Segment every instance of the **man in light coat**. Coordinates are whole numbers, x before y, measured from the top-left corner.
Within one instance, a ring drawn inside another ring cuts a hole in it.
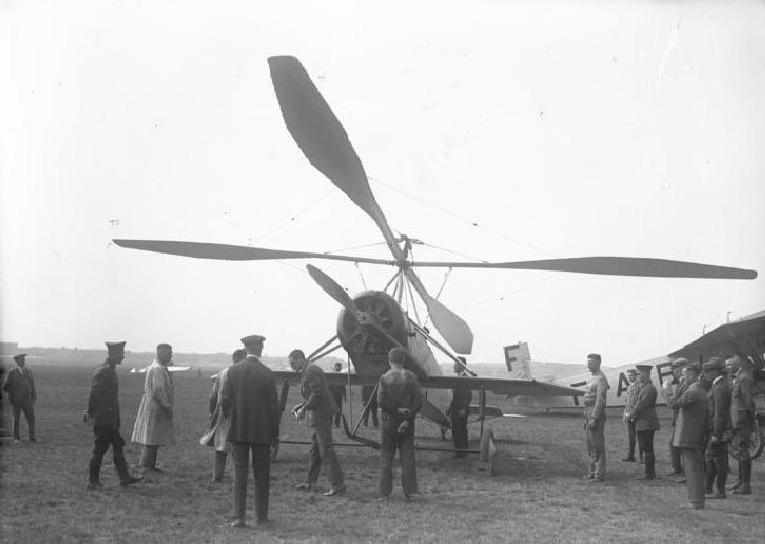
[[[674,437],[676,430],[676,422],[678,417],[679,409],[676,405],[676,401],[681,397],[687,387],[683,378],[683,370],[689,363],[685,357],[676,358],[672,363],[673,381],[665,381],[662,387],[662,393],[668,408],[672,409],[673,413],[672,424],[673,428],[669,443],[669,448],[670,460],[672,467],[672,472],[667,475],[669,477],[678,477],[678,482],[685,482],[685,475],[679,449],[674,446]]]
[[[752,460],[749,456],[751,434],[757,424],[755,418],[754,385],[754,369],[751,360],[737,356],[731,363],[736,370],[732,388],[730,415],[733,432],[732,444],[735,449],[739,451],[738,470],[738,481],[733,486],[733,494],[746,495],[751,494],[751,478]]]
[[[174,390],[172,376],[167,368],[172,360],[172,347],[168,344],[159,344],[156,349],[156,356],[146,372],[144,391],[138,410],[132,434],[132,441],[143,445],[139,465],[150,471],[163,471],[156,466],[158,448],[162,446],[175,444],[175,427],[173,421],[173,412]]]
[[[601,361],[600,354],[592,353],[587,355],[587,367],[591,374],[586,386],[584,398],[584,427],[586,431],[586,440],[589,460],[588,471],[584,478],[592,482],[603,481],[605,477],[606,463],[606,456],[604,432],[606,417],[606,397],[609,386],[605,375],[600,371]]]
[[[683,380],[686,387],[682,395],[675,400],[675,405],[678,409],[678,415],[673,438],[673,446],[679,447],[686,479],[686,490],[689,506],[693,509],[704,509],[705,497],[704,448],[706,444],[707,426],[707,393],[699,382],[699,368],[688,364],[683,371]]]
[[[37,399],[35,384],[31,371],[27,368],[25,360],[27,353],[12,356],[17,366],[9,371],[2,389],[8,393],[13,412],[13,435],[15,444],[20,441],[20,416],[22,411],[27,421],[30,442],[36,442],[35,429],[35,414],[34,409]]]
[[[640,389],[631,414],[630,419],[635,428],[639,444],[639,449],[644,453],[645,475],[638,479],[645,480],[652,480],[656,479],[655,470],[654,435],[660,427],[655,407],[658,393],[650,378],[651,365],[636,365],[639,375]]]
[[[627,426],[628,436],[628,449],[627,456],[621,461],[628,462],[636,462],[635,454],[636,437],[635,423],[632,417],[634,406],[637,400],[641,384],[637,377],[637,371],[634,369],[629,369],[626,371],[629,384],[626,391],[625,400],[625,406],[623,419]],[[640,461],[643,462],[643,451],[639,450]]]
[[[228,379],[229,366],[216,373],[212,377],[213,383],[209,399],[210,427],[199,442],[203,445],[213,447],[214,451],[213,482],[222,482],[228,454],[230,450],[230,444],[226,441],[230,422],[223,412],[222,407],[222,394]],[[239,363],[245,359],[247,354],[245,349],[237,349],[232,355],[231,366]]]

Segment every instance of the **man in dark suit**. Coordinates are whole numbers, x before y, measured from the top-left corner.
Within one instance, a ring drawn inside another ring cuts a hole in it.
[[[294,350],[289,354],[290,366],[294,369],[299,369],[301,373],[301,391],[304,401],[296,407],[293,411],[298,420],[302,419],[307,413],[311,430],[311,446],[309,453],[311,461],[305,483],[296,484],[297,489],[309,491],[316,483],[323,463],[328,472],[331,489],[323,495],[332,497],[345,491],[344,477],[334,450],[331,427],[333,418],[337,411],[335,401],[329,390],[323,370],[315,364],[308,362],[302,350]]]
[[[451,423],[453,442],[455,449],[467,449],[469,443],[467,425],[470,403],[472,400],[472,393],[468,385],[462,384],[452,389],[450,404],[445,414],[450,417]],[[455,362],[453,369],[457,376],[465,376],[465,357],[458,356],[461,364]],[[462,458],[468,455],[466,452],[455,452],[454,458]]]
[[[126,340],[117,342],[106,342],[108,354],[106,361],[95,370],[92,379],[88,407],[83,416],[83,422],[88,423],[92,420],[94,428],[95,444],[90,464],[90,470],[88,490],[99,490],[102,486],[99,477],[103,457],[111,446],[113,450],[114,465],[117,472],[122,486],[126,486],[140,481],[143,477],[133,477],[129,473],[123,450],[125,443],[119,432],[120,423],[119,404],[118,379],[115,367],[121,363],[125,356],[125,350]]]
[[[635,428],[639,445],[639,450],[644,453],[645,475],[638,479],[645,480],[652,480],[656,479],[655,468],[654,434],[660,427],[655,407],[658,393],[650,378],[651,365],[636,365],[640,385],[635,403],[630,414],[630,420]]]
[[[337,409],[334,415],[334,427],[340,427],[342,418],[342,409],[346,394],[346,388],[345,384],[335,384],[329,385],[329,389],[335,402]],[[334,367],[334,372],[338,373],[342,372],[342,362],[335,362]]]
[[[682,395],[674,402],[679,411],[674,434],[673,445],[679,448],[685,473],[687,497],[689,506],[694,509],[704,509],[705,499],[704,476],[704,448],[706,443],[707,423],[707,393],[699,382],[699,368],[688,364],[683,371],[683,380],[686,387]]]
[[[401,467],[401,476],[405,499],[409,501],[417,489],[414,444],[414,419],[416,414],[422,407],[423,399],[419,383],[414,373],[403,368],[408,354],[404,348],[394,347],[389,352],[388,356],[391,369],[381,376],[378,387],[378,401],[381,411],[382,422],[381,435],[381,470],[379,490],[381,500],[387,499],[392,491],[392,463],[397,447],[399,451]]]
[[[703,364],[702,368],[707,380],[711,383],[711,388],[708,394],[708,417],[707,422],[708,440],[705,453],[706,473],[705,491],[708,499],[726,499],[726,493],[725,488],[728,472],[726,433],[730,428],[730,415],[731,389],[724,375],[724,363],[722,358],[714,357]],[[713,488],[716,481],[717,487],[717,493]]]
[[[251,335],[241,339],[247,352],[245,360],[230,367],[227,381],[223,389],[221,407],[224,415],[230,422],[227,438],[232,444],[232,455],[234,463],[233,515],[226,518],[237,528],[245,528],[246,497],[249,461],[251,452],[255,487],[255,507],[258,526],[268,523],[269,482],[270,476],[270,447],[278,442],[280,416],[275,382],[273,372],[260,361],[265,337],[258,335]]]
[[[16,443],[20,442],[20,416],[22,411],[27,421],[30,442],[36,442],[35,431],[35,415],[34,408],[37,398],[34,380],[31,371],[25,367],[27,353],[12,356],[17,366],[9,371],[2,389],[8,393],[13,412],[13,436]]]

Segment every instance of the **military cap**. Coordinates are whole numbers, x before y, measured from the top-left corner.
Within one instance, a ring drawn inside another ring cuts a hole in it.
[[[252,345],[260,343],[262,344],[265,340],[265,337],[260,335],[250,335],[244,337],[239,340],[245,345]]]
[[[642,365],[636,365],[637,372],[638,371],[646,371],[650,373],[651,370],[653,366],[651,365],[646,365],[640,364]]]
[[[171,348],[173,347],[169,344],[165,343],[161,343],[156,346],[156,350],[158,351],[162,349],[169,350],[173,349]]]
[[[26,357],[29,354],[25,353],[21,353],[13,356],[13,360],[16,362],[24,361]]]
[[[687,358],[683,357],[679,357],[672,362],[672,368],[679,368],[684,367],[689,365]]]
[[[595,360],[600,363],[601,361],[601,355],[597,353],[591,353],[587,355],[587,359],[591,359]]]
[[[104,344],[106,344],[107,350],[110,355],[120,355],[124,354],[126,343],[126,341],[108,341]]]
[[[724,363],[722,358],[718,357],[712,357],[706,362],[702,365],[702,371],[722,371],[724,367]]]
[[[629,369],[625,372],[628,374],[635,374],[637,373],[637,369]]]

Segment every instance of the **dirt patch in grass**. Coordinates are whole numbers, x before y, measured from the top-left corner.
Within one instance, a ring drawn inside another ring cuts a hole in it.
[[[159,462],[168,472],[147,475],[145,481],[127,489],[120,488],[109,455],[102,470],[103,491],[86,492],[88,462],[92,447],[92,430],[79,421],[88,397],[90,368],[35,368],[38,385],[38,443],[1,441],[0,540],[7,543],[78,542],[249,542],[439,542],[462,543],[485,542],[678,542],[761,542],[765,532],[765,473],[761,460],[754,462],[752,496],[709,502],[703,513],[686,509],[684,486],[665,479],[646,484],[632,480],[643,470],[637,464],[620,462],[626,450],[626,434],[616,411],[607,423],[608,481],[597,484],[585,482],[586,455],[580,418],[563,415],[532,414],[523,419],[503,418],[488,423],[497,437],[499,450],[492,478],[478,477],[472,469],[475,458],[453,459],[449,453],[417,451],[420,496],[414,503],[403,502],[397,475],[392,500],[382,504],[376,501],[378,454],[367,448],[337,448],[348,486],[348,494],[331,498],[292,490],[292,485],[303,480],[307,466],[306,446],[282,445],[279,460],[272,465],[271,513],[273,528],[236,530],[226,526],[221,518],[231,510],[231,469],[229,465],[224,483],[211,483],[212,452],[197,443],[206,424],[209,378],[175,374],[178,445],[160,450]],[[129,438],[143,384],[143,375],[131,375],[120,369],[122,436]],[[669,414],[660,410],[662,429],[656,436],[658,474],[668,473]],[[437,426],[418,420],[418,444],[443,446]],[[307,439],[307,428],[284,417],[282,439]],[[125,453],[131,465],[138,461],[139,447],[129,443]],[[471,447],[478,448],[478,425],[470,427]],[[360,394],[353,391],[354,415],[359,413]],[[248,516],[252,525],[252,487],[250,482]],[[329,487],[323,475],[318,486],[323,490]],[[365,434],[374,438],[377,431],[371,428]],[[298,402],[293,388],[290,403]],[[337,429],[335,439],[346,442]]]

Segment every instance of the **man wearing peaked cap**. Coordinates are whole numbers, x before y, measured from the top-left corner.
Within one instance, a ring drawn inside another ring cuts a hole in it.
[[[683,380],[682,375],[683,369],[690,364],[686,358],[681,357],[676,359],[672,363],[672,370],[674,377],[673,383],[665,383],[662,389],[662,393],[667,406],[672,409],[673,413],[672,424],[673,428],[669,442],[670,460],[672,467],[672,472],[666,476],[674,476],[678,477],[681,482],[684,478],[684,472],[679,448],[674,446],[674,437],[679,408],[676,403],[687,387]]]
[[[2,389],[8,393],[13,411],[13,436],[16,443],[20,442],[20,416],[23,411],[27,422],[30,442],[36,442],[35,431],[35,415],[34,408],[37,398],[35,384],[31,371],[24,365],[27,354],[23,353],[12,356],[17,366],[9,371]]]
[[[707,419],[707,443],[705,453],[705,490],[708,499],[722,499],[726,498],[725,486],[728,473],[726,434],[729,430],[731,394],[731,388],[724,375],[724,361],[720,358],[714,357],[703,364],[702,369],[711,385],[710,389],[707,395],[708,408]],[[717,487],[717,492],[713,491],[715,483]]]
[[[94,427],[94,448],[90,464],[90,476],[88,490],[97,490],[102,487],[99,477],[103,457],[111,446],[113,450],[114,465],[117,472],[122,486],[126,486],[141,481],[141,477],[133,477],[129,473],[123,450],[125,443],[119,432],[120,423],[118,385],[118,379],[115,367],[121,363],[124,358],[126,341],[106,342],[108,354],[106,361],[95,370],[92,379],[88,407],[83,416],[83,422],[88,423],[92,420]]]
[[[250,335],[244,337],[240,339],[242,343],[246,346],[251,345],[263,344],[265,340],[265,337],[261,335]]]
[[[673,404],[679,409],[673,441],[674,446],[679,447],[683,463],[686,479],[686,490],[689,506],[694,509],[703,509],[705,504],[705,494],[704,449],[706,445],[707,423],[707,394],[698,380],[699,376],[698,367],[689,365],[683,368],[683,380],[686,386],[682,395]]]
[[[636,462],[635,456],[636,436],[635,424],[632,418],[632,413],[637,399],[641,384],[637,377],[637,371],[634,369],[628,369],[626,372],[629,383],[625,396],[625,404],[623,420],[627,425],[628,431],[628,449],[627,456],[621,461],[628,462]],[[643,451],[640,449],[640,461],[643,462]]]
[[[650,378],[651,365],[636,365],[639,374],[640,390],[632,412],[631,419],[634,423],[640,448],[644,451],[645,469],[645,475],[638,479],[649,480],[655,480],[655,472],[654,434],[660,427],[655,407],[658,393]]]

